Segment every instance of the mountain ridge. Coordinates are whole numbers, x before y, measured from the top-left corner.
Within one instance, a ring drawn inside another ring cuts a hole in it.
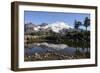
[[[66,29],[73,29],[73,27],[68,24],[64,22],[56,21],[58,22],[50,23],[52,24],[43,23],[39,25],[35,25],[34,23],[32,27],[32,24],[25,24],[27,26],[23,28],[27,29],[26,30],[26,31],[30,30],[30,32],[34,31],[32,32],[36,31],[37,32],[42,30],[46,31],[47,30],[51,30],[56,33],[59,33],[61,30]]]

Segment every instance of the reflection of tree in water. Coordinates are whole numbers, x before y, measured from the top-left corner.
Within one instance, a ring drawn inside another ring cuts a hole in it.
[[[82,52],[78,49],[80,48],[77,48],[74,55],[75,55],[76,58],[90,58],[90,52],[86,51],[87,52]],[[83,48],[86,49],[88,48]]]
[[[81,57],[79,58],[83,57],[86,58],[90,58],[90,49],[88,43],[83,41],[81,42],[80,42],[76,40],[76,42],[74,42],[74,47],[76,48],[75,55],[77,58]],[[82,48],[81,50],[79,49]]]
[[[85,39],[85,35],[84,34],[84,39],[79,40],[81,39],[80,38],[81,36],[77,34],[79,33],[75,32],[77,33],[75,36],[74,34],[74,38],[73,45],[72,46],[76,48],[74,56],[77,58],[82,58],[82,57],[86,58],[90,58],[90,42],[87,38],[87,34]],[[89,35],[88,34],[88,36],[89,36]],[[80,50],[80,48],[81,48],[81,49]]]

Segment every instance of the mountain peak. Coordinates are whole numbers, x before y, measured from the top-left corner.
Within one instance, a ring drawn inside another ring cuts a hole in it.
[[[65,29],[69,29],[74,27],[68,26],[70,25],[66,23],[61,21],[58,21],[54,23],[48,25],[48,27],[52,29],[54,32],[59,33],[60,30]]]
[[[68,28],[74,28],[70,26],[68,26],[70,25],[65,22],[60,21],[56,21],[56,22],[51,24],[51,25],[56,26]]]

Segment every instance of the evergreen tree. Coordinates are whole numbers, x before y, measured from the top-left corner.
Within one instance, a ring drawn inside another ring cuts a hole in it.
[[[86,27],[86,31],[87,31],[87,27],[91,26],[90,25],[90,20],[87,16],[84,21],[84,26]]]
[[[74,28],[78,30],[79,29],[79,25],[80,26],[83,24],[79,21],[75,20],[74,27]]]

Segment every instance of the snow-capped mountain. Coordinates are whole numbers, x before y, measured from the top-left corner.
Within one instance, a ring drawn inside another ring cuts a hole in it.
[[[59,33],[61,30],[66,29],[73,29],[73,27],[69,26],[70,25],[64,22],[56,22],[54,23],[48,24],[44,23],[40,25],[33,25],[32,27],[32,23],[31,26],[31,30],[33,28],[33,31],[39,31],[43,30],[48,31],[46,30],[51,30],[56,33]],[[28,25],[27,23],[26,25]],[[24,28],[26,28],[25,26]]]
[[[50,24],[45,27],[45,28],[49,28],[50,29],[51,27],[51,30],[57,33],[60,33],[58,32],[64,29],[69,29],[74,27],[68,26],[70,25],[64,22],[56,22],[51,24]]]

